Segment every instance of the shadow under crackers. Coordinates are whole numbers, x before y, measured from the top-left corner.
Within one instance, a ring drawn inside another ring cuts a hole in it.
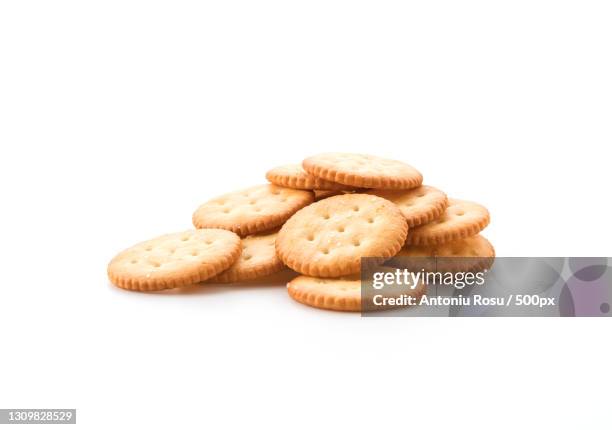
[[[280,272],[264,277],[255,280],[235,283],[207,283],[205,282],[184,287],[158,291],[136,291],[124,290],[116,287],[109,283],[112,288],[129,294],[134,293],[158,296],[176,296],[199,295],[224,294],[247,291],[253,291],[271,288],[271,289],[284,288],[289,281],[299,275],[295,272],[289,269],[285,269]]]

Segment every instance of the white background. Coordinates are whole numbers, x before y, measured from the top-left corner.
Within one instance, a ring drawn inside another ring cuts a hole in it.
[[[115,289],[106,280],[106,264],[115,253],[137,241],[190,227],[191,212],[209,197],[263,182],[266,169],[324,151],[366,152],[405,160],[423,171],[426,183],[445,189],[451,196],[479,201],[491,210],[492,222],[485,232],[501,256],[595,256],[612,254],[609,220],[611,175],[608,150],[612,137],[612,6],[609,1],[277,1],[119,1],[3,1],[0,5],[0,178],[1,197],[0,408],[78,408],[78,426],[84,428],[398,428],[551,428],[570,427],[609,428],[610,321],[602,319],[368,319],[309,308],[289,300],[283,286],[204,288],[191,294],[138,294]]]

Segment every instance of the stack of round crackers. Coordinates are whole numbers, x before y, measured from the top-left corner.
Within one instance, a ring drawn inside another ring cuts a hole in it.
[[[319,308],[348,311],[362,310],[360,273],[362,257],[369,257],[378,265],[396,256],[413,257],[494,257],[494,248],[479,232],[489,224],[489,214],[486,208],[476,203],[447,197],[440,189],[423,184],[423,174],[404,162],[369,155],[342,153],[324,153],[307,158],[300,164],[289,164],[271,169],[266,174],[269,183],[222,195],[201,204],[193,214],[192,221],[196,229],[162,236],[138,244],[118,254],[108,265],[108,275],[112,283],[121,288],[140,291],[153,291],[189,286],[201,283],[233,283],[258,279],[289,268],[301,274],[287,284],[288,295],[299,302]],[[423,289],[415,289],[413,295],[423,294]]]

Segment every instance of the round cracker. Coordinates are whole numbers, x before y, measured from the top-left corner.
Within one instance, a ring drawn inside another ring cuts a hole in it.
[[[281,271],[284,267],[284,265],[277,255],[275,249],[275,241],[278,233],[276,231],[248,236],[242,240],[242,253],[236,262],[228,269],[209,281],[211,282],[226,283],[238,282],[256,279],[265,276]]]
[[[432,245],[441,244],[475,235],[477,234],[487,226],[490,220],[490,216],[488,210],[480,204],[468,201],[455,199],[449,199],[447,208],[440,218],[427,224],[411,229],[407,239],[407,244],[412,245]]]
[[[345,190],[349,187],[345,185],[325,180],[314,176],[307,173],[300,164],[289,164],[287,165],[279,166],[270,170],[266,174],[266,178],[272,183],[276,185],[289,188],[313,190],[315,189],[322,190]]]
[[[293,270],[306,275],[321,277],[336,277],[359,272],[361,257],[374,257],[381,262],[395,255],[401,248],[405,240],[408,229],[407,222],[395,204],[379,197],[365,194],[345,194],[327,198],[301,209],[284,224],[279,233],[276,242],[276,250],[282,261]]]
[[[201,205],[193,215],[193,224],[198,228],[220,228],[232,231],[243,237],[252,234],[265,231],[281,225],[293,214],[298,210],[314,201],[314,196],[312,192],[281,187],[271,184],[253,187],[220,196]]]
[[[361,286],[360,275],[356,274],[341,278],[319,278],[307,276],[299,276],[292,280],[287,284],[287,288],[289,296],[299,302],[314,307],[325,309],[343,311],[361,311]]]
[[[390,307],[375,306],[367,303],[362,304],[362,292],[360,275],[356,274],[338,278],[319,278],[307,276],[298,276],[287,284],[288,296],[299,302],[316,308],[340,311],[349,311],[356,312],[389,309]],[[404,295],[419,298],[425,293],[426,289],[425,285],[421,283],[415,289],[394,287],[389,289],[390,293],[383,294],[387,297]],[[367,288],[364,296],[369,296],[373,292],[371,288]],[[384,267],[380,270],[389,270]]]
[[[231,266],[238,258],[241,252],[240,239],[236,234],[226,230],[216,229],[200,229],[168,234],[140,243],[123,251],[113,258],[108,266],[108,276],[111,282],[121,288],[132,290],[153,291],[181,287],[198,283],[217,275]]]
[[[482,235],[477,235],[437,245],[410,245],[403,248],[394,258],[394,266],[410,266],[427,267],[433,257],[433,265],[438,272],[446,272],[461,271],[468,272],[481,271],[490,268],[493,263],[495,255],[495,250],[491,243]]]
[[[382,158],[370,155],[345,153],[324,153],[305,159],[302,164],[305,171],[314,176],[328,181],[340,183],[351,187],[386,189],[411,189],[421,185],[423,177],[414,167],[399,161]]]
[[[414,227],[425,224],[440,217],[448,205],[448,200],[446,194],[440,190],[431,186],[424,185],[414,189],[397,191],[393,190],[371,190],[367,193],[373,194],[391,201],[397,205],[402,213],[407,219],[409,227]]]

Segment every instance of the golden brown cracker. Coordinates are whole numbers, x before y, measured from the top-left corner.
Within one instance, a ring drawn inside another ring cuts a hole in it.
[[[306,172],[316,177],[329,181],[343,184],[349,186],[363,188],[392,189],[408,189],[420,186],[423,179],[422,175],[414,167],[402,162],[363,154],[341,153],[324,153],[307,158],[303,161],[302,166]]]
[[[482,205],[469,201],[454,199],[449,199],[449,204],[442,216],[431,222],[412,229],[411,230],[406,243],[409,245],[432,245],[441,244],[475,235],[485,228],[491,219],[488,210]]]
[[[405,240],[408,228],[406,221],[396,205],[380,197],[364,194],[344,194],[319,201],[299,211],[284,224],[277,237],[276,248],[278,255],[286,265],[302,274],[320,277],[336,277],[359,272],[361,257],[376,257],[377,261],[383,261],[395,255],[401,248]]]
[[[299,302],[313,307],[330,310],[352,312],[382,310],[398,307],[389,305],[377,306],[372,303],[374,293],[380,293],[384,298],[408,296],[418,299],[425,293],[426,289],[425,285],[421,283],[413,289],[407,287],[388,286],[386,291],[376,291],[367,286],[362,293],[361,279],[358,274],[337,278],[319,278],[301,275],[286,284],[289,296]],[[380,270],[390,270],[384,268]]]
[[[220,196],[205,203],[196,210],[192,217],[194,226],[198,228],[220,228],[232,231],[243,237],[252,234],[268,230],[281,225],[293,214],[298,210],[314,201],[314,196],[312,192],[281,187],[271,184],[253,187]]]
[[[446,194],[440,190],[431,186],[424,185],[410,190],[371,190],[367,192],[386,199],[396,204],[407,220],[410,228],[425,224],[434,220],[442,215],[448,204],[448,200]]]
[[[210,283],[225,283],[240,282],[260,278],[281,271],[285,266],[278,257],[275,250],[275,242],[277,235],[277,231],[248,236],[242,239],[242,252],[239,258],[231,267],[214,278],[210,279]]]
[[[151,291],[181,287],[198,283],[217,275],[231,266],[238,258],[241,252],[240,239],[236,234],[226,230],[216,229],[199,229],[164,235],[138,244],[123,251],[113,258],[108,267],[108,276],[112,283],[121,288],[132,290]]]
[[[345,185],[325,180],[311,175],[306,172],[300,164],[289,164],[276,167],[270,170],[266,174],[266,178],[272,183],[279,186],[297,189],[316,190],[344,190],[350,188]]]

